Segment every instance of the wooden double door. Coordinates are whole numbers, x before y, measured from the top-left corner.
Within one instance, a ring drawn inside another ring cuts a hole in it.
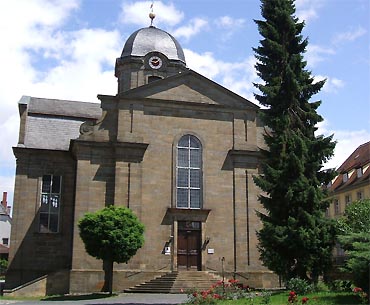
[[[185,222],[180,224],[179,223],[178,234],[178,238],[177,259],[178,269],[195,270],[201,270],[201,236],[200,223],[196,222]]]

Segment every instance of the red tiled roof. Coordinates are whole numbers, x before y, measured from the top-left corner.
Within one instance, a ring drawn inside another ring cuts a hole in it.
[[[4,245],[0,244],[0,254],[5,254],[3,253],[8,254],[9,252],[9,247],[8,247]]]
[[[358,147],[337,170],[340,174],[341,173],[347,172],[354,168],[358,168],[363,166],[370,162],[370,141],[368,142],[363,144]]]
[[[345,188],[349,186],[354,186],[361,183],[365,181],[370,181],[370,167],[363,173],[361,177],[358,177],[357,174],[356,169],[361,168],[365,165],[370,163],[370,141],[363,144],[358,147],[337,170],[339,174],[336,178],[332,185],[329,189],[331,191],[336,191]],[[348,175],[351,170],[355,170],[345,183],[343,181],[343,177],[346,172]]]

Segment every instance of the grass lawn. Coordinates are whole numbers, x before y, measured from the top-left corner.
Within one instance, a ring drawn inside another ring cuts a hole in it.
[[[361,304],[359,298],[355,296],[352,292],[319,292],[303,295],[309,298],[307,305],[335,305],[339,304],[346,305],[354,305]],[[264,304],[277,305],[288,305],[288,292],[281,292],[272,295],[270,299],[270,303],[263,303],[262,298],[258,297],[248,300],[244,299],[234,300],[228,300],[218,301],[216,305],[247,305],[251,304],[256,305]],[[298,296],[298,302],[295,304],[302,304],[301,302],[302,296]]]

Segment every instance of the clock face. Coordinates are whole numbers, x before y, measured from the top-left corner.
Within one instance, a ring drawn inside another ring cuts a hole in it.
[[[153,69],[157,69],[161,68],[162,64],[162,59],[160,57],[156,56],[152,56],[149,60],[149,66]]]

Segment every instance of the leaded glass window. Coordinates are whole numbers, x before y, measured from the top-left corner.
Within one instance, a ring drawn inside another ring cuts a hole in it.
[[[179,141],[177,147],[176,182],[176,188],[177,208],[183,208],[200,209],[202,206],[202,149],[200,141],[195,136],[189,135],[184,135]]]
[[[42,178],[41,194],[41,198],[39,214],[40,215],[39,222],[39,232],[44,233],[55,233],[59,231],[59,214],[60,210],[61,188],[61,176],[51,175],[44,175]]]

